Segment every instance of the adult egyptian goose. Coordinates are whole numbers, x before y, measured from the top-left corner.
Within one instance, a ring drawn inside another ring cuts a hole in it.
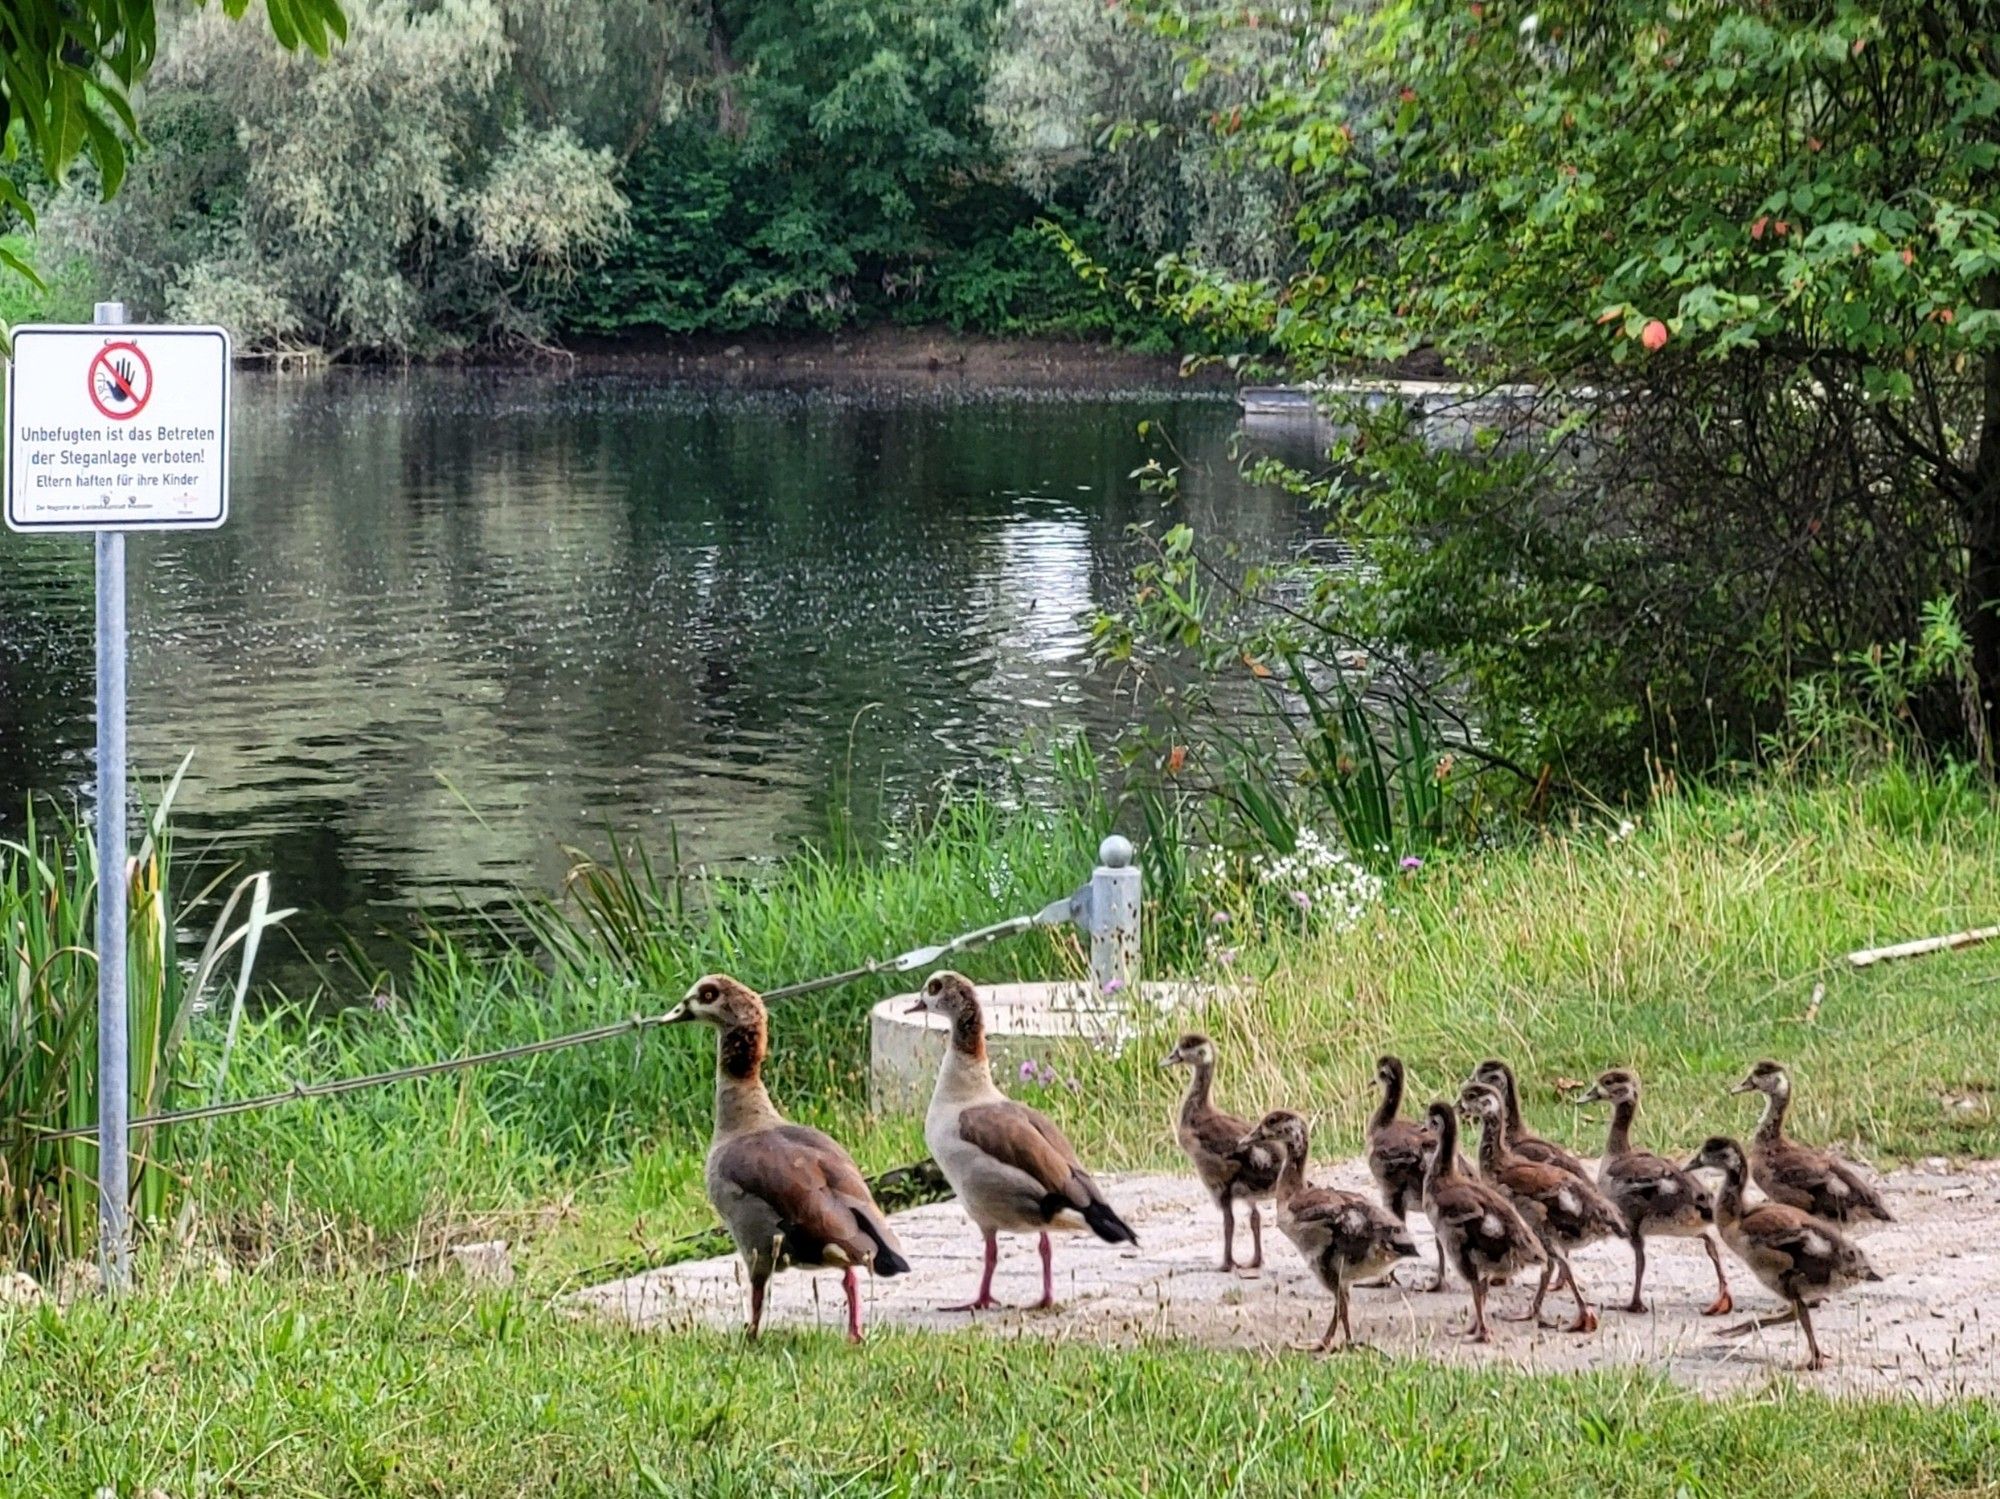
[[[1501,1095],[1505,1109],[1507,1143],[1515,1153],[1528,1159],[1557,1167],[1587,1182],[1591,1182],[1591,1174],[1574,1154],[1528,1129],[1523,1119],[1516,1076],[1511,1066],[1498,1058],[1490,1058],[1478,1064],[1469,1081],[1494,1088]]]
[[[1715,1269],[1719,1288],[1715,1300],[1703,1310],[1703,1315],[1723,1315],[1734,1309],[1714,1225],[1713,1201],[1707,1189],[1689,1172],[1676,1163],[1632,1145],[1631,1131],[1639,1105],[1640,1081],[1635,1072],[1615,1068],[1602,1073],[1590,1089],[1578,1098],[1578,1104],[1607,1100],[1614,1108],[1597,1174],[1597,1184],[1625,1216],[1634,1261],[1634,1279],[1627,1312],[1645,1313],[1642,1288],[1646,1265],[1645,1239],[1650,1236],[1700,1237]]]
[[[1501,1189],[1465,1174],[1458,1167],[1458,1130],[1455,1110],[1439,1099],[1429,1106],[1428,1122],[1437,1139],[1428,1156],[1423,1206],[1450,1262],[1470,1288],[1474,1313],[1469,1335],[1479,1343],[1492,1340],[1484,1309],[1490,1286],[1505,1283],[1513,1275],[1544,1264],[1547,1256],[1539,1240]]]
[[[1176,1139],[1222,1213],[1224,1239],[1221,1269],[1225,1274],[1235,1270],[1233,1243],[1235,1203],[1247,1203],[1254,1251],[1247,1269],[1261,1269],[1263,1262],[1259,1198],[1272,1194],[1282,1161],[1278,1150],[1268,1140],[1251,1141],[1248,1123],[1215,1107],[1210,1098],[1217,1050],[1207,1035],[1191,1033],[1183,1036],[1162,1061],[1162,1067],[1188,1067],[1191,1074],[1176,1117]]]
[[[1104,1241],[1138,1243],[1132,1230],[1112,1209],[1062,1133],[1041,1113],[1004,1096],[992,1082],[985,1044],[982,1012],[973,984],[956,972],[941,971],[930,977],[909,1012],[935,1014],[949,1022],[951,1031],[925,1121],[925,1138],[938,1165],[984,1239],[984,1270],[976,1298],[945,1310],[980,1310],[997,1305],[992,1295],[999,1231],[1039,1234],[1043,1290],[1037,1310],[1054,1306],[1050,1230],[1087,1227]]]
[[[1504,1101],[1497,1089],[1478,1083],[1467,1083],[1460,1096],[1460,1110],[1481,1122],[1479,1158],[1482,1179],[1503,1191],[1539,1239],[1546,1254],[1536,1295],[1528,1312],[1517,1320],[1539,1320],[1548,1291],[1567,1283],[1576,1301],[1576,1316],[1568,1330],[1581,1333],[1597,1330],[1598,1320],[1576,1278],[1569,1256],[1570,1251],[1609,1236],[1625,1236],[1626,1224],[1620,1211],[1595,1185],[1556,1166],[1518,1155],[1506,1141]]]
[[[787,1122],[774,1108],[760,1077],[767,1046],[767,1017],[761,996],[731,977],[713,973],[696,981],[664,1023],[702,1022],[718,1029],[714,1135],[706,1163],[707,1194],[733,1239],[750,1275],[749,1337],[759,1334],[766,1286],[775,1271],[790,1266],[842,1269],[850,1339],[860,1342],[862,1329],[857,1267],[888,1278],[910,1270],[896,1236],[847,1152],[823,1132]]]
[[[1368,1166],[1380,1189],[1384,1206],[1401,1222],[1406,1222],[1411,1207],[1422,1205],[1426,1157],[1436,1138],[1423,1124],[1399,1117],[1406,1086],[1405,1064],[1395,1054],[1379,1057],[1375,1074],[1383,1093],[1366,1131]],[[1419,1289],[1431,1292],[1443,1291],[1445,1284],[1444,1246],[1441,1237],[1436,1244],[1437,1261],[1434,1280]]]
[[[1748,1075],[1731,1089],[1732,1093],[1761,1092],[1767,1100],[1749,1152],[1751,1177],[1770,1199],[1838,1224],[1867,1218],[1894,1221],[1878,1192],[1851,1164],[1832,1153],[1803,1145],[1786,1137],[1784,1125],[1791,1097],[1791,1084],[1784,1066],[1766,1059],[1755,1064]]]
[[[1746,1207],[1742,1194],[1750,1171],[1741,1146],[1731,1138],[1712,1136],[1688,1163],[1687,1170],[1714,1169],[1723,1176],[1715,1201],[1715,1216],[1725,1243],[1747,1264],[1762,1283],[1789,1303],[1787,1312],[1747,1321],[1722,1331],[1724,1336],[1739,1336],[1762,1328],[1796,1321],[1803,1330],[1809,1349],[1807,1369],[1819,1369],[1826,1363],[1810,1320],[1810,1311],[1832,1295],[1864,1282],[1881,1280],[1861,1249],[1825,1220],[1775,1200]]]
[[[1283,1165],[1274,1185],[1278,1225],[1325,1287],[1335,1295],[1336,1310],[1314,1352],[1330,1351],[1338,1329],[1348,1347],[1354,1344],[1350,1316],[1350,1287],[1359,1281],[1385,1273],[1401,1258],[1416,1256],[1417,1250],[1406,1225],[1383,1207],[1356,1193],[1309,1185],[1304,1178],[1310,1139],[1303,1117],[1283,1109],[1267,1114],[1242,1142],[1250,1148],[1272,1150],[1280,1156]]]

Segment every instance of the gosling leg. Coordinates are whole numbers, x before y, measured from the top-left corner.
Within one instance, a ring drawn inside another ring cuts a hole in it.
[[[1438,1238],[1435,1243],[1436,1257],[1436,1268],[1434,1277],[1429,1284],[1418,1288],[1421,1292],[1438,1293],[1444,1291],[1446,1284],[1445,1259],[1445,1249],[1442,1239]]]
[[[1487,1285],[1483,1279],[1476,1279],[1470,1284],[1474,1313],[1470,1340],[1477,1343],[1489,1343],[1493,1338],[1486,1319],[1485,1306],[1487,1294]]]
[[[1598,1330],[1599,1321],[1595,1311],[1586,1300],[1574,1273],[1573,1267],[1565,1258],[1564,1270],[1569,1287],[1577,1302],[1577,1317],[1566,1329],[1573,1333],[1589,1333]]]
[[[1646,1253],[1643,1233],[1635,1228],[1628,1237],[1634,1258],[1634,1274],[1631,1297],[1624,1309],[1630,1313],[1643,1315],[1648,1309],[1642,1297],[1642,1288],[1646,1265]]]
[[[1500,1314],[1505,1320],[1540,1322],[1542,1309],[1546,1297],[1551,1287],[1551,1279],[1556,1275],[1560,1261],[1553,1253],[1544,1259],[1537,1291],[1529,1310],[1522,1314]]]
[[[1809,1355],[1803,1368],[1815,1371],[1824,1368],[1827,1361],[1817,1341],[1807,1308],[1804,1303],[1798,1303],[1795,1308],[1798,1320],[1807,1340]]]
[[[1734,1309],[1733,1299],[1728,1287],[1725,1270],[1716,1234],[1712,1229],[1703,1234],[1703,1242],[1717,1275],[1718,1291],[1716,1299],[1701,1314],[1707,1316],[1726,1315]]]
[[[1261,1215],[1257,1203],[1253,1200],[1250,1204],[1249,1216],[1253,1246],[1253,1255],[1248,1267],[1251,1270],[1261,1270],[1263,1266],[1263,1254],[1261,1234]]]
[[[1222,1215],[1224,1240],[1222,1260],[1220,1268],[1223,1273],[1232,1273],[1235,1268],[1233,1250],[1234,1222],[1233,1201],[1226,1191],[1219,1201]]]
[[[1741,1337],[1767,1328],[1789,1324],[1798,1320],[1799,1307],[1793,1306],[1783,1312],[1755,1318],[1718,1330],[1718,1336],[1729,1338]]]

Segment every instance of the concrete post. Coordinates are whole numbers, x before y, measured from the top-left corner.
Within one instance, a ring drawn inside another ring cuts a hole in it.
[[[1141,951],[1141,871],[1133,864],[1134,850],[1130,841],[1114,833],[1104,839],[1099,848],[1100,865],[1093,871],[1090,900],[1091,960],[1092,978],[1099,995],[1120,992],[1139,979]]]

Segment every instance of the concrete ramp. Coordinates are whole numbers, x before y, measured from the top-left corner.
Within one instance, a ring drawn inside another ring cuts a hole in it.
[[[980,1271],[980,1240],[954,1202],[911,1210],[894,1216],[913,1274],[865,1284],[868,1326],[940,1332],[973,1328],[998,1337],[1056,1337],[1110,1345],[1164,1339],[1282,1356],[1319,1338],[1333,1305],[1266,1214],[1266,1267],[1258,1276],[1220,1273],[1220,1215],[1192,1178],[1147,1175],[1102,1178],[1109,1197],[1139,1234],[1141,1248],[1107,1246],[1085,1233],[1055,1241],[1057,1309],[966,1314],[937,1309],[973,1295]],[[1829,1393],[1908,1394],[1930,1399],[2000,1395],[2000,1164],[1954,1168],[1935,1162],[1888,1177],[1888,1202],[1900,1220],[1859,1235],[1884,1282],[1849,1292],[1814,1318],[1832,1367],[1800,1379]],[[1357,1291],[1352,1315],[1357,1338],[1388,1354],[1542,1372],[1635,1367],[1656,1370],[1709,1393],[1755,1387],[1798,1367],[1804,1340],[1789,1326],[1725,1340],[1699,1311],[1714,1295],[1713,1272],[1698,1241],[1649,1242],[1646,1315],[1626,1314],[1632,1260],[1624,1244],[1596,1244],[1575,1256],[1576,1271],[1603,1318],[1598,1333],[1580,1336],[1503,1319],[1526,1310],[1533,1283],[1502,1288],[1490,1301],[1497,1341],[1482,1348],[1462,1342],[1470,1300],[1456,1281],[1441,1295],[1399,1288]],[[728,1258],[683,1263],[576,1293],[571,1305],[648,1330],[742,1326],[748,1297],[738,1261]],[[767,1335],[813,1327],[838,1335],[843,1317],[839,1276],[792,1271],[775,1278],[765,1322]],[[1039,1266],[1032,1237],[1003,1238],[995,1295],[1019,1307],[1039,1296]],[[1738,1311],[1722,1324],[1781,1309],[1782,1304],[1725,1254]],[[1314,1180],[1355,1190],[1372,1188],[1362,1161],[1316,1169]],[[1423,1282],[1431,1262],[1420,1258],[1398,1268],[1399,1281]],[[1550,1311],[1566,1320],[1573,1305],[1565,1293],[1550,1296]],[[1239,1216],[1238,1254],[1249,1257],[1248,1227]],[[1425,1257],[1432,1244],[1420,1218],[1412,1224]]]

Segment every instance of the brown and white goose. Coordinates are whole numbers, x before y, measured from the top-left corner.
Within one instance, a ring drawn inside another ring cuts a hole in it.
[[[1367,1129],[1367,1162],[1380,1190],[1384,1206],[1401,1222],[1406,1222],[1410,1209],[1422,1205],[1427,1154],[1435,1142],[1435,1135],[1421,1123],[1399,1117],[1406,1086],[1406,1073],[1403,1061],[1393,1054],[1379,1057],[1375,1076],[1382,1089],[1381,1099]],[[1441,1237],[1437,1239],[1436,1277],[1421,1289],[1432,1292],[1443,1291],[1445,1283],[1444,1245]]]
[[[1784,1066],[1766,1059],[1755,1064],[1748,1075],[1731,1089],[1732,1093],[1760,1092],[1767,1098],[1764,1113],[1752,1140],[1748,1161],[1752,1178],[1770,1199],[1838,1224],[1865,1219],[1894,1221],[1877,1190],[1848,1162],[1833,1153],[1803,1145],[1786,1137],[1784,1125],[1791,1097],[1791,1084]]]
[[[1711,1137],[1687,1165],[1690,1170],[1710,1168],[1722,1173],[1722,1183],[1715,1200],[1716,1220],[1725,1241],[1765,1286],[1789,1303],[1786,1313],[1754,1319],[1723,1330],[1725,1336],[1739,1336],[1762,1328],[1796,1321],[1804,1332],[1810,1353],[1805,1368],[1818,1369],[1826,1363],[1810,1320],[1810,1310],[1834,1294],[1858,1284],[1881,1279],[1860,1249],[1827,1221],[1773,1200],[1746,1207],[1742,1198],[1749,1169],[1741,1146],[1731,1138]]]
[[[1221,1271],[1234,1271],[1234,1204],[1247,1203],[1253,1250],[1247,1269],[1262,1268],[1261,1218],[1257,1199],[1272,1194],[1282,1161],[1277,1148],[1269,1141],[1251,1141],[1249,1123],[1215,1107],[1210,1097],[1217,1050],[1207,1035],[1192,1033],[1183,1036],[1162,1061],[1162,1067],[1186,1066],[1192,1072],[1176,1118],[1176,1138],[1221,1212],[1224,1238]]]
[[[664,1023],[703,1022],[718,1029],[714,1133],[706,1164],[706,1190],[745,1263],[750,1279],[749,1336],[759,1335],[766,1285],[775,1271],[790,1266],[841,1268],[852,1341],[863,1338],[857,1267],[888,1278],[911,1269],[896,1237],[848,1153],[823,1132],[787,1122],[774,1108],[760,1077],[767,1046],[767,1015],[760,996],[731,976],[712,974],[697,980]]]
[[[1523,1119],[1516,1076],[1511,1066],[1498,1058],[1489,1058],[1478,1065],[1470,1080],[1493,1088],[1501,1095],[1505,1107],[1506,1141],[1515,1153],[1532,1161],[1555,1166],[1585,1181],[1591,1181],[1591,1175],[1576,1155],[1528,1129]]]
[[[1556,1166],[1517,1154],[1506,1139],[1504,1102],[1498,1090],[1482,1083],[1468,1083],[1461,1092],[1460,1109],[1481,1122],[1479,1158],[1482,1178],[1503,1191],[1539,1239],[1546,1254],[1538,1289],[1528,1313],[1517,1320],[1538,1320],[1548,1291],[1567,1283],[1577,1303],[1576,1319],[1568,1326],[1571,1332],[1593,1332],[1599,1319],[1582,1292],[1569,1258],[1570,1251],[1609,1236],[1625,1236],[1626,1224],[1620,1211],[1595,1185]]]
[[[984,1239],[984,1268],[979,1291],[974,1300],[946,1310],[980,1310],[997,1304],[991,1295],[999,1231],[1038,1233],[1043,1289],[1038,1309],[1054,1306],[1050,1230],[1087,1228],[1108,1243],[1137,1243],[1135,1234],[1111,1207],[1063,1134],[1041,1113],[1002,1094],[992,1082],[985,1044],[982,1011],[972,982],[953,971],[931,975],[910,1011],[932,1013],[950,1022],[951,1031],[925,1122],[925,1137],[936,1162]]]
[[[1315,1352],[1329,1352],[1339,1329],[1348,1347],[1354,1344],[1350,1318],[1350,1287],[1359,1281],[1385,1273],[1400,1259],[1418,1253],[1406,1226],[1383,1207],[1358,1194],[1310,1185],[1305,1178],[1310,1136],[1303,1117],[1283,1109],[1267,1115],[1245,1139],[1245,1146],[1274,1151],[1284,1163],[1274,1185],[1278,1225],[1325,1287],[1335,1295],[1336,1309]]]
[[[1734,1309],[1715,1231],[1713,1201],[1707,1189],[1682,1166],[1631,1144],[1631,1131],[1639,1105],[1640,1083],[1637,1074],[1625,1069],[1606,1070],[1577,1102],[1609,1101],[1614,1109],[1597,1175],[1598,1185],[1624,1215],[1634,1259],[1634,1280],[1627,1312],[1645,1313],[1642,1288],[1646,1265],[1645,1239],[1650,1236],[1700,1237],[1715,1269],[1719,1288],[1715,1300],[1703,1310],[1703,1315],[1723,1315]]]
[[[1501,1189],[1463,1173],[1459,1168],[1457,1115],[1450,1105],[1439,1099],[1430,1105],[1427,1119],[1436,1139],[1428,1157],[1423,1204],[1448,1260],[1470,1289],[1473,1303],[1472,1340],[1483,1343],[1492,1340],[1484,1311],[1490,1286],[1504,1283],[1513,1275],[1544,1264],[1547,1256],[1536,1236]]]

